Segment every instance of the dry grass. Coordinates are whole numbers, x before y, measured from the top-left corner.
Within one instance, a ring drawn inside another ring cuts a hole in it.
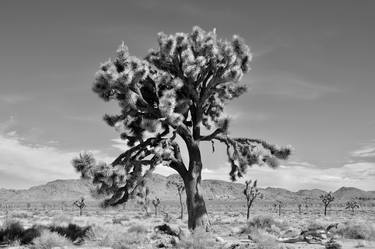
[[[72,242],[68,239],[56,233],[45,230],[45,231],[42,232],[41,236],[33,240],[33,245],[30,247],[33,249],[50,249],[54,247],[71,246],[72,246]]]
[[[350,220],[352,221],[347,221],[338,227],[337,233],[343,237],[349,239],[358,239],[371,240],[375,240],[375,225],[361,220]]]

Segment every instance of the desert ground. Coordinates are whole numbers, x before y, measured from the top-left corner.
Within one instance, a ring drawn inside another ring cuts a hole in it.
[[[295,205],[287,205],[282,208],[281,215],[269,204],[260,203],[255,205],[251,211],[250,221],[246,221],[246,211],[245,202],[237,201],[207,201],[207,207],[210,219],[211,227],[209,232],[197,230],[192,234],[187,228],[187,217],[186,210],[183,220],[179,219],[180,209],[178,202],[161,202],[158,208],[158,214],[155,216],[154,207],[150,204],[148,216],[138,203],[129,203],[125,206],[113,209],[102,209],[95,203],[89,203],[80,217],[78,208],[68,205],[62,206],[58,203],[34,203],[30,204],[18,203],[6,209],[2,208],[0,215],[0,221],[3,233],[7,228],[11,230],[12,224],[19,223],[23,229],[38,228],[41,234],[38,238],[34,238],[30,244],[22,245],[22,238],[15,238],[11,241],[1,243],[3,247],[29,248],[52,248],[56,247],[67,248],[208,248],[252,248],[256,249],[299,248],[317,249],[322,248],[341,248],[325,246],[325,242],[332,238],[344,248],[375,248],[375,207],[362,207],[353,214],[339,205],[330,208],[326,217],[322,213],[322,207],[318,205],[302,209],[300,214]],[[316,244],[310,244],[306,242],[290,243],[279,242],[283,238],[290,238],[298,236],[304,230],[315,228],[326,228],[329,224],[339,223],[337,227],[328,232],[328,238]],[[81,237],[73,239],[56,231],[52,232],[47,228],[54,227],[68,227],[70,223],[86,229]],[[170,231],[155,228],[166,223]],[[5,234],[0,234],[3,238]]]

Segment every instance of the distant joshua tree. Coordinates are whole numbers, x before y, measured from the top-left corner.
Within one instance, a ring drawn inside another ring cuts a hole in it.
[[[244,195],[246,196],[247,202],[247,220],[249,220],[250,216],[250,209],[254,202],[257,197],[262,198],[263,198],[263,194],[261,193],[257,187],[257,180],[255,180],[252,184],[252,180],[250,180],[245,182],[245,188],[243,191]]]
[[[331,192],[324,194],[320,195],[320,198],[324,205],[324,213],[325,217],[327,213],[327,209],[331,202],[333,202],[335,198],[334,197],[332,194],[332,192]]]
[[[149,188],[143,184],[144,187],[140,188],[139,192],[135,195],[138,197],[137,203],[138,201],[138,204],[142,206],[142,207],[145,212],[146,216],[150,216],[149,208],[150,202],[149,194],[150,194]]]
[[[284,203],[282,201],[278,200],[276,200],[275,204],[274,202],[274,207],[277,208],[278,212],[278,215],[281,216],[281,210],[284,205]]]
[[[167,182],[167,186],[171,186],[172,185],[176,187],[179,196],[180,208],[180,217],[179,217],[182,221],[184,213],[183,207],[182,196],[183,191],[184,193],[185,188],[184,184],[182,180],[183,179],[179,177],[178,179],[172,179]]]
[[[79,208],[80,212],[79,213],[81,217],[82,215],[83,210],[86,206],[85,201],[83,197],[82,196],[80,200],[76,200],[73,204],[75,206]]]
[[[359,203],[355,200],[351,200],[351,201],[346,202],[346,206],[345,209],[350,209],[353,215],[354,215],[355,210],[356,208],[359,209],[360,207]]]
[[[298,203],[298,210],[300,216],[302,213],[302,203]]]
[[[155,216],[159,215],[158,214],[158,207],[160,203],[160,199],[156,197],[156,198],[152,200],[152,203],[154,207],[155,211]]]

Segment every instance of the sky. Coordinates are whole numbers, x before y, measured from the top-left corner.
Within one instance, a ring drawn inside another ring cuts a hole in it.
[[[104,113],[115,113],[119,110],[114,103],[105,103],[91,91],[94,76],[100,64],[112,56],[123,40],[128,46],[131,54],[143,57],[149,49],[157,46],[157,32],[162,31],[167,33],[190,32],[195,24],[208,31],[215,28],[219,37],[230,39],[235,34],[243,36],[253,53],[252,70],[241,80],[249,86],[248,92],[228,105],[225,110],[232,116],[231,135],[263,139],[281,145],[291,144],[294,149],[292,157],[275,170],[264,167],[250,167],[245,178],[257,179],[261,187],[282,187],[292,190],[318,188],[331,191],[343,186],[357,187],[366,190],[375,190],[375,50],[373,46],[375,42],[375,2],[371,0],[353,1],[344,0],[224,1],[141,0],[135,1],[33,1],[3,0],[0,9],[0,188],[26,188],[57,179],[79,178],[69,162],[82,151],[92,151],[99,160],[111,162],[124,148],[118,133],[102,121]],[[204,161],[203,178],[229,180],[229,169],[223,148],[217,143],[215,153],[211,152],[210,144],[201,144]],[[175,172],[161,166],[156,172],[166,175]]]

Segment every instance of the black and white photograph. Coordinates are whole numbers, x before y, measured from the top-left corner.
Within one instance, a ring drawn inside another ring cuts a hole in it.
[[[0,248],[27,249],[144,249],[165,248],[188,249],[375,249],[375,0],[189,0],[0,0]]]

